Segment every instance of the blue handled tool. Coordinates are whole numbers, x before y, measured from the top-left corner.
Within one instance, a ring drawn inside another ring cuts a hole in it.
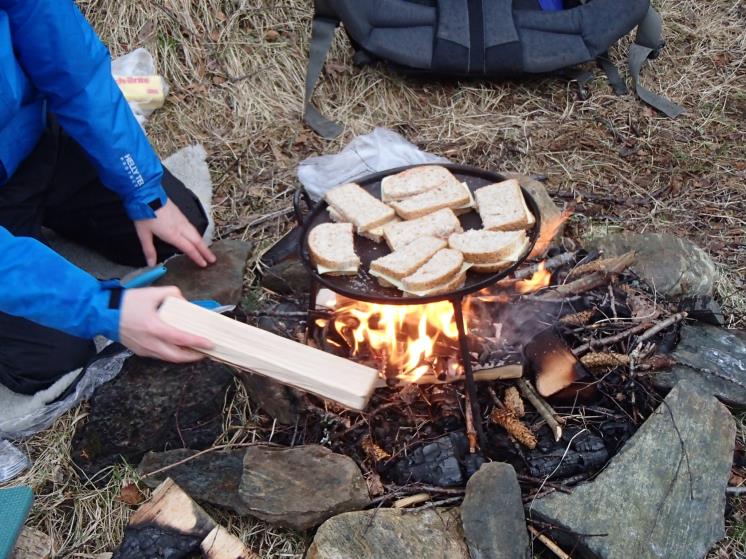
[[[160,265],[141,270],[122,278],[121,283],[122,287],[127,288],[136,288],[145,287],[150,285],[162,277],[167,273],[167,267]]]

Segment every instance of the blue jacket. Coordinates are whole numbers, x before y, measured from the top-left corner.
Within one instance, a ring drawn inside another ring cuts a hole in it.
[[[0,0],[0,189],[36,145],[44,129],[47,111],[54,114],[62,127],[83,147],[98,170],[102,183],[121,196],[128,215],[134,220],[153,218],[155,214],[148,204],[156,200],[165,203],[166,195],[161,185],[162,167],[111,75],[109,53],[71,0]],[[0,225],[0,311],[83,337],[101,334],[117,340],[119,327],[119,310],[108,308],[110,284],[102,283],[57,255],[40,242],[27,238],[16,238]]]

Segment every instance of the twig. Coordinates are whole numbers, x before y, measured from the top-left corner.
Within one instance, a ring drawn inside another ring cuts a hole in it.
[[[606,259],[593,262],[581,267],[587,269],[593,266],[597,271],[569,283],[563,284],[556,287],[537,299],[547,301],[560,300],[567,296],[580,294],[605,284],[611,276],[621,273],[635,261],[635,252],[629,252],[619,257],[611,259]]]
[[[519,379],[517,383],[522,395],[531,402],[536,410],[546,422],[550,428],[557,442],[562,438],[563,430],[558,417],[549,404],[545,402],[526,379]]]
[[[688,316],[688,312],[681,312],[673,315],[652,327],[639,336],[638,343],[642,343],[653,337],[661,331],[678,322],[684,319]]]
[[[595,272],[601,272],[606,274],[615,273],[620,273],[625,269],[633,264],[636,258],[635,252],[629,252],[618,257],[599,259],[576,267],[569,272],[568,278],[575,277]]]
[[[555,543],[548,537],[537,530],[537,529],[530,525],[527,525],[528,529],[534,537],[538,539],[553,553],[560,559],[572,559],[571,556],[566,553]]]
[[[246,311],[245,314],[246,316],[257,317],[268,317],[291,318],[308,318],[309,314],[308,311],[282,311],[260,310],[255,311]]]
[[[552,488],[556,490],[564,493],[571,494],[572,490],[562,484],[546,481],[542,479],[530,476],[517,474],[517,480],[537,485],[541,485]]]
[[[548,259],[541,263],[537,263],[517,271],[514,276],[515,280],[520,280],[529,278],[540,269],[543,263],[544,269],[551,271],[554,269],[570,263],[574,261],[577,255],[577,252],[566,252]]]
[[[592,340],[587,343],[577,347],[571,351],[575,356],[579,356],[585,353],[591,349],[598,349],[613,344],[645,330],[651,326],[650,322],[644,322],[614,335],[603,338]]]
[[[463,498],[463,496],[456,496],[452,497],[438,501],[433,501],[429,502],[422,506],[418,507],[408,508],[402,509],[402,513],[410,513],[424,510],[461,501]]]
[[[412,495],[399,499],[392,504],[392,508],[405,508],[415,504],[419,504],[431,500],[432,496],[428,493],[418,493],[413,495]]]
[[[226,236],[246,229],[251,228],[271,220],[286,216],[293,211],[292,205],[291,206],[263,215],[247,223],[238,225],[221,231],[222,235]]]
[[[469,450],[470,454],[475,454],[477,449],[477,434],[474,423],[474,419],[470,396],[468,390],[464,390],[465,398],[465,411],[466,433],[469,445]]]

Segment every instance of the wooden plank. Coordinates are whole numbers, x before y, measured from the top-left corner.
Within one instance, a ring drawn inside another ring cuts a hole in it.
[[[229,533],[226,529],[221,526],[216,526],[201,543],[201,549],[205,559],[259,559],[259,556],[254,553],[244,546],[240,539]]]
[[[378,377],[376,370],[237,321],[176,298],[168,298],[159,310],[159,316],[165,322],[183,331],[210,339],[215,349],[203,352],[215,359],[237,367],[264,375],[286,384],[337,402],[352,409],[364,410],[375,388]]]

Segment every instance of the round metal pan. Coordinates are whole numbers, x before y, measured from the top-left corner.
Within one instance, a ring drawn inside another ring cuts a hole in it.
[[[301,259],[309,272],[318,283],[345,297],[356,300],[382,304],[404,305],[423,304],[446,300],[457,299],[490,286],[511,274],[530,254],[538,238],[541,220],[538,207],[532,196],[522,187],[524,197],[529,208],[536,218],[534,226],[527,232],[529,243],[521,257],[511,266],[497,273],[484,274],[468,271],[464,286],[457,290],[436,295],[422,297],[405,294],[395,288],[381,286],[375,277],[369,274],[368,269],[371,261],[391,252],[384,240],[378,243],[358,235],[354,236],[355,250],[362,261],[358,274],[354,276],[332,276],[319,274],[311,260],[308,248],[308,237],[311,230],[317,225],[331,221],[327,211],[327,203],[322,201],[315,205],[302,221],[300,252]],[[481,187],[507,179],[500,174],[462,165],[444,164],[442,166],[450,170],[458,180],[466,183],[472,192]],[[411,165],[369,175],[355,182],[375,197],[380,200],[380,185],[383,178],[420,165]],[[458,216],[464,230],[482,228],[481,219],[475,210]]]

